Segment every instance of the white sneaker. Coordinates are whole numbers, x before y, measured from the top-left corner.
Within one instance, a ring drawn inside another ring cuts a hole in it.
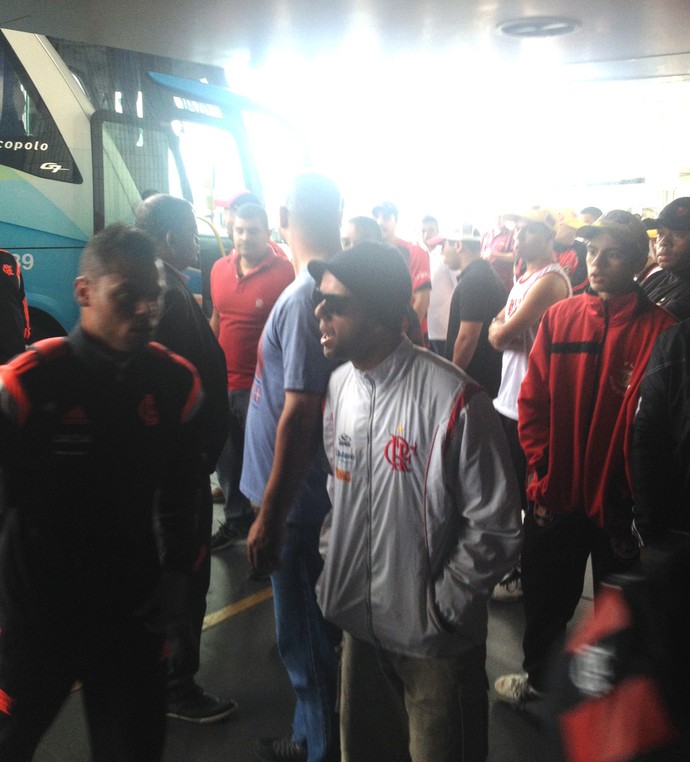
[[[521,578],[521,571],[519,567],[516,567],[503,577],[503,578],[495,587],[491,595],[492,601],[507,602],[514,601],[520,599],[523,594]]]
[[[537,699],[543,697],[543,693],[539,692],[530,685],[527,673],[520,674],[512,674],[500,676],[495,682],[494,686],[498,699],[504,702],[520,707],[527,701],[531,699]]]

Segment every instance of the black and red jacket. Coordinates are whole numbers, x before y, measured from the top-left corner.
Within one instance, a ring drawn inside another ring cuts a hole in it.
[[[197,414],[203,395],[198,375],[192,365],[156,343],[127,358],[117,358],[77,328],[70,337],[41,341],[0,369],[0,461],[4,490],[0,520],[0,630],[5,636],[13,623],[51,615],[45,621],[65,623],[90,616],[96,606],[130,616],[147,605],[157,588],[162,559],[168,569],[185,572],[193,565],[195,549],[191,541],[194,516],[190,511],[201,462]]]
[[[30,336],[29,313],[20,268],[14,256],[0,249],[0,363],[6,362],[16,354],[23,352]]]
[[[637,287],[628,294],[604,300],[591,291],[558,303],[545,312],[529,359],[528,369],[518,398],[519,438],[528,462],[528,498],[558,514],[582,510],[598,526],[615,536],[629,537],[632,523],[629,459],[633,418],[637,407],[640,383],[657,335],[677,320],[664,310],[652,304]]]

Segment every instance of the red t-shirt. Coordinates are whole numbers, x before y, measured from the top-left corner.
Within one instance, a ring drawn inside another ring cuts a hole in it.
[[[418,290],[426,288],[431,290],[431,283],[430,260],[428,253],[423,249],[416,245],[401,239],[395,239],[395,245],[399,248],[405,248],[409,253],[407,263],[411,276],[413,293]],[[428,331],[426,314],[421,321],[421,328],[423,336],[426,336]]]
[[[412,292],[416,291],[422,288],[430,288],[431,284],[430,261],[428,253],[415,244],[399,239],[395,239],[395,246],[406,248],[409,252],[409,258],[407,262],[410,272],[412,280]]]
[[[210,281],[212,302],[220,317],[219,343],[225,353],[228,375],[228,390],[250,389],[253,381],[257,357],[257,348],[264,325],[275,302],[285,288],[294,280],[295,274],[292,264],[283,256],[276,255],[272,248],[267,257],[255,268],[241,277],[239,270],[239,256],[234,249],[227,257],[219,259],[212,268]]]

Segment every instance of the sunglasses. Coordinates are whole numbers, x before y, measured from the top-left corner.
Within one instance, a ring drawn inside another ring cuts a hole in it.
[[[323,312],[332,316],[340,316],[351,313],[356,302],[355,297],[349,296],[322,293],[319,288],[315,288],[313,294],[313,304],[315,309],[320,306]]]

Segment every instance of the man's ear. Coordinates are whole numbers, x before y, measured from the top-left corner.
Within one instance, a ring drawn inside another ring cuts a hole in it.
[[[84,307],[90,306],[90,289],[91,285],[89,280],[83,276],[78,276],[74,282],[74,293],[75,299],[79,305],[79,306]]]
[[[167,246],[170,250],[174,251],[177,242],[177,238],[176,234],[174,230],[168,230],[165,235],[165,242]]]

